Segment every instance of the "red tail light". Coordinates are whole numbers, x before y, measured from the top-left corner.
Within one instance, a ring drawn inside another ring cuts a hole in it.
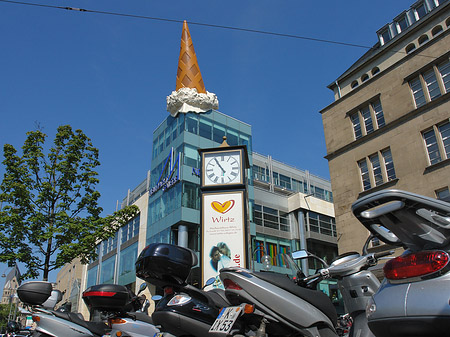
[[[164,290],[164,294],[167,295],[172,295],[174,292],[172,287],[165,287]]]
[[[449,260],[449,256],[446,252],[440,251],[421,251],[421,252],[409,254],[404,256],[400,256],[387,262],[383,269],[385,275],[387,279],[397,280],[427,275],[438,271],[447,266]]]
[[[225,289],[240,290],[242,290],[242,288],[236,283],[229,279],[225,279],[223,282]]]
[[[117,292],[99,291],[91,291],[89,292],[85,292],[83,293],[83,297],[99,296],[102,297],[111,297],[117,294],[115,293]]]

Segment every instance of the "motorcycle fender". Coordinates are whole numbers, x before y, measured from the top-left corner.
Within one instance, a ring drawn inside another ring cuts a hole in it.
[[[405,316],[405,302],[410,284],[411,283],[399,284],[390,284],[384,281],[381,285],[377,293],[373,297],[376,307],[376,311],[371,314],[368,320],[394,317],[401,317]]]
[[[93,335],[89,330],[79,325],[63,319],[54,316],[44,315],[39,315],[40,320],[36,328],[36,330],[49,335],[57,337],[63,335],[66,337],[89,337]]]
[[[450,275],[445,275],[445,276],[429,280],[412,283],[409,290],[406,303],[406,316],[450,316],[450,296],[449,289]]]

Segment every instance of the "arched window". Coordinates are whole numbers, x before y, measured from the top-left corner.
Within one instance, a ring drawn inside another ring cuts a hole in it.
[[[419,45],[421,45],[428,41],[429,39],[427,35],[425,34],[418,38]]]
[[[356,80],[351,83],[351,87],[352,89],[356,88],[359,84],[357,80]]]
[[[381,70],[377,67],[374,67],[371,72],[372,73],[372,77],[373,76],[379,73],[380,71]]]
[[[443,31],[443,30],[442,26],[438,25],[439,26],[434,27],[432,31],[432,35],[433,37],[437,35]]]
[[[450,19],[449,17],[446,21],[446,25],[448,29],[450,25]]]
[[[361,76],[361,82],[364,82],[368,80],[369,78],[370,77],[366,74],[365,74]]]
[[[413,43],[409,44],[405,49],[406,53],[408,53],[408,54],[415,50],[416,48],[415,44]]]

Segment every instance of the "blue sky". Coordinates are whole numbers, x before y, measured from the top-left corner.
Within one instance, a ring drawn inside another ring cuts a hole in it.
[[[99,187],[104,215],[111,213],[126,194],[145,178],[151,162],[152,132],[168,114],[166,110],[166,97],[174,90],[180,43],[182,23],[119,16],[24,5],[0,1],[0,145],[8,143],[20,149],[28,131],[34,130],[37,121],[52,140],[59,125],[69,124],[84,131],[100,151]],[[334,102],[333,93],[327,87],[365,52],[363,48],[196,25],[193,22],[287,34],[373,47],[377,40],[376,31],[412,4],[412,0],[346,1],[326,1],[320,4],[310,1],[265,0],[253,1],[218,1],[86,0],[30,1],[26,2],[175,20],[187,20],[206,88],[218,96],[220,111],[252,125],[253,135],[253,150],[262,154],[328,179],[329,175],[320,110]],[[5,172],[1,164],[0,176]]]

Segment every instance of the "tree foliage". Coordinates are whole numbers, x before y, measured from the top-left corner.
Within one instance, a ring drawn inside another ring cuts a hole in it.
[[[47,136],[39,130],[29,132],[22,148],[22,156],[18,155],[16,149],[10,144],[4,145],[4,158],[5,174],[0,186],[0,200],[3,206],[0,212],[0,261],[12,265],[18,260],[26,265],[27,271],[22,274],[22,278],[37,278],[41,270],[44,280],[48,280],[49,271],[57,269],[79,256],[83,264],[96,257],[95,247],[98,242],[113,236],[118,229],[138,214],[137,206],[129,206],[105,217],[101,217],[102,208],[98,206],[100,194],[95,188],[99,181],[95,168],[100,165],[98,158],[98,150],[92,144],[91,140],[80,130],[73,131],[70,125],[59,126],[53,144],[49,150],[45,151],[44,146]]]
[[[8,317],[12,310],[16,309],[15,308],[13,309],[14,304],[0,304],[0,331],[5,329],[8,322]]]

